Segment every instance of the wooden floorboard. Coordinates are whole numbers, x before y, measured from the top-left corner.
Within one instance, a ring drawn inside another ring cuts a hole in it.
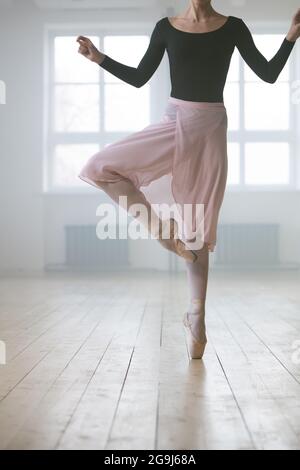
[[[210,275],[207,305],[208,344],[203,361],[189,361],[182,326],[182,317],[188,303],[188,290],[184,273],[170,275],[163,273],[50,274],[34,278],[0,278],[0,340],[5,341],[7,349],[7,364],[0,367],[0,449],[154,449],[165,450],[210,449],[300,449],[300,359],[300,353],[295,350],[298,340],[300,350],[300,314],[299,271],[257,272],[225,272],[212,271]]]

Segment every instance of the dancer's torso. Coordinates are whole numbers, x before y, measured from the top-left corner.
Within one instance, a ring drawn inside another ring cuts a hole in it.
[[[192,33],[179,30],[172,26],[168,18],[161,19],[161,32],[164,36],[170,67],[170,74],[172,87],[171,92],[171,96],[193,101],[223,102],[223,91],[227,76],[234,47],[232,17],[229,17],[224,25],[213,31],[205,33]]]
[[[223,92],[234,48],[237,47],[245,61],[262,80],[273,83],[276,79],[284,66],[295,43],[284,38],[279,49],[273,58],[269,62],[256,47],[249,29],[242,19],[230,15],[222,26],[210,32],[198,33],[189,32],[178,29],[171,24],[168,17],[164,17],[157,22],[153,31],[148,48],[140,62],[136,68],[121,63],[106,55],[103,62],[99,65],[124,81],[136,87],[141,87],[150,79],[158,67],[166,50],[169,57],[171,85],[171,96],[183,100],[202,102],[223,102]]]

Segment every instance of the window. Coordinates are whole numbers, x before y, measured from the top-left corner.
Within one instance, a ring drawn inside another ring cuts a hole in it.
[[[293,184],[292,165],[294,152],[292,145],[295,134],[293,115],[293,107],[291,97],[291,56],[274,85],[262,81],[248,66],[240,56],[239,51],[235,48],[224,93],[224,99],[228,115],[228,185],[232,188],[261,188],[288,187]],[[286,35],[282,34],[253,34],[254,40],[258,48],[267,59],[272,58]]]
[[[140,88],[135,88],[123,82],[77,53],[78,47],[74,33],[49,31],[49,69],[47,75],[49,82],[47,118],[47,140],[45,170],[45,186],[48,191],[87,190],[87,185],[76,176],[88,158],[105,146],[149,124],[150,120],[150,101],[151,81]],[[224,99],[228,114],[228,187],[242,189],[288,187],[293,185],[295,150],[293,146],[296,139],[294,112],[291,96],[291,68],[293,52],[275,84],[265,83],[254,74],[240,56],[239,52],[235,50],[232,59],[224,95]],[[99,49],[116,59],[129,65],[136,66],[147,48],[150,35],[140,34],[128,34],[124,31],[106,32],[94,31],[85,32]],[[284,38],[284,34],[253,34],[257,47],[268,59],[274,55]]]
[[[87,185],[76,176],[88,158],[109,144],[121,138],[129,133],[140,129],[150,123],[150,82],[138,89],[130,86],[79,54],[75,35],[57,34],[51,32],[49,40],[50,65],[49,70],[50,81],[48,100],[48,125],[47,132],[48,138],[46,168],[46,190],[86,190]],[[149,35],[134,35],[93,33],[88,36],[99,49],[104,51],[116,59],[129,65],[136,66],[146,50],[149,40]]]

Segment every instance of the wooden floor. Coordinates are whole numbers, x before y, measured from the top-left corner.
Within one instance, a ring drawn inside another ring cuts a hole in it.
[[[208,346],[203,361],[188,359],[181,319],[187,304],[187,286],[184,272],[172,277],[162,273],[85,275],[50,274],[39,278],[0,279],[0,339],[7,345],[7,365],[0,367],[0,449],[159,449],[300,449],[300,274],[295,271],[277,272],[218,272],[211,272],[207,306]]]

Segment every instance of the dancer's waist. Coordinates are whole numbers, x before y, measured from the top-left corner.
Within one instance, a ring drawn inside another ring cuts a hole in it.
[[[217,108],[221,108],[225,109],[225,107],[224,102],[206,102],[190,101],[177,98],[170,96],[169,95],[168,101],[179,106],[190,108],[206,109]]]

